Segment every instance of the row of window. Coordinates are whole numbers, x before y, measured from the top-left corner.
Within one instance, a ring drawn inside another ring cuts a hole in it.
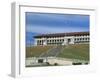
[[[64,39],[60,39],[56,40],[47,40],[47,43],[60,43],[64,42]],[[74,40],[75,42],[80,41],[89,41],[89,38],[75,38]],[[45,40],[38,40],[37,43],[39,44],[43,44]],[[70,40],[71,40],[71,39],[70,38]]]
[[[47,40],[48,43],[53,42],[63,42],[65,40],[63,39],[59,39],[57,40]]]
[[[89,41],[89,38],[76,38],[73,40],[78,41]]]
[[[48,43],[46,44],[62,44],[63,41],[64,43],[64,40],[51,40],[46,42]],[[43,45],[44,41],[42,40],[43,41],[39,41],[38,40],[37,45]]]
[[[56,42],[63,42],[64,40],[65,39],[60,39],[58,40],[47,40],[47,43]],[[37,43],[42,43],[46,40],[38,40]]]
[[[60,39],[56,40],[47,40],[47,42],[63,42],[65,40],[63,39]],[[86,41],[90,39],[88,38],[75,38],[74,41],[79,41],[84,40],[82,41],[86,40]],[[37,43],[42,43],[46,40],[38,40]]]
[[[59,42],[61,43],[47,43],[47,45],[61,45],[63,43]],[[43,43],[37,43],[37,45],[43,45]]]

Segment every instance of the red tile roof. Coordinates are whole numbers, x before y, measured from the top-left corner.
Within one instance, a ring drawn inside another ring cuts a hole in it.
[[[85,35],[89,35],[89,32],[70,32],[66,33],[59,33],[47,34],[41,34],[33,37],[35,38],[39,38],[46,37],[46,38],[51,37],[61,37],[68,36],[72,36]]]

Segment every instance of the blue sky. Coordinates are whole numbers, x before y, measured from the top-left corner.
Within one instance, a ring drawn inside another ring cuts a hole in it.
[[[26,20],[25,19],[26,27],[26,45],[31,45],[29,44],[33,45],[34,44],[34,40],[33,36],[37,35],[38,34],[54,33],[58,33],[71,32],[76,32],[85,31],[89,31],[89,15],[85,15],[73,14],[63,14],[47,13],[38,13],[30,12],[26,12],[26,16],[25,14]]]

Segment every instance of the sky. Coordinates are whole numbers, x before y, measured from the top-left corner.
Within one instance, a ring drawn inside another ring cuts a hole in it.
[[[34,45],[34,40],[33,36],[40,34],[45,34],[50,33],[48,34],[53,33],[57,33],[72,32],[76,32],[89,31],[89,23],[90,25],[89,19],[89,15],[85,15],[73,14],[66,14],[50,13],[40,13],[30,12],[26,12],[25,15],[26,19],[25,17],[26,21],[25,19],[26,31],[26,44],[27,46],[31,44],[32,45]]]

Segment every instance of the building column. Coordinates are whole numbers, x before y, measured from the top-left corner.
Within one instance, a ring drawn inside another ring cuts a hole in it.
[[[44,38],[43,45],[47,45],[47,39],[45,39]]]
[[[62,45],[68,45],[68,41],[66,37],[64,37],[64,41]]]
[[[71,44],[74,44],[74,35],[71,39]]]
[[[35,39],[34,43],[35,41],[34,45],[37,46],[37,41],[39,40]]]

